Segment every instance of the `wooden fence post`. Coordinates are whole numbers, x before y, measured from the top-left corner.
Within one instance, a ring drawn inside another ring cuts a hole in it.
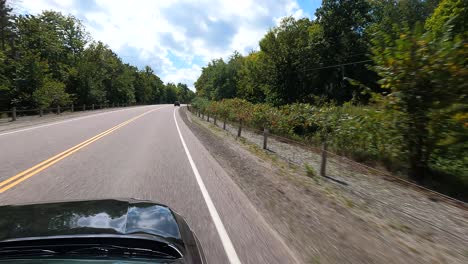
[[[39,116],[42,117],[43,117],[43,111],[42,107],[40,108],[39,109]]]
[[[214,124],[216,127],[217,123],[217,117],[215,114],[213,118],[214,120]]]
[[[239,121],[239,125],[238,130],[237,137],[241,137],[242,127],[242,121]]]
[[[13,107],[12,110],[12,121],[16,121],[17,120],[17,116],[16,107]]]
[[[207,113],[207,122],[211,121],[210,120],[210,115],[211,114]]]
[[[321,162],[320,171],[320,175],[322,176],[326,176],[326,172],[327,154],[327,143],[325,140],[322,145]]]
[[[83,111],[87,110],[86,109],[86,105],[84,103],[82,107]]]
[[[74,112],[74,104],[71,104],[71,112]]]
[[[92,104],[92,110],[95,110],[95,106],[96,105]]]
[[[270,130],[266,127],[264,127],[263,134],[264,138],[263,143],[263,149],[265,149],[266,151],[267,147],[267,142],[269,131]]]
[[[60,115],[61,113],[60,109],[60,105],[57,105],[57,115]]]
[[[223,130],[226,130],[226,118],[224,118],[223,121]]]

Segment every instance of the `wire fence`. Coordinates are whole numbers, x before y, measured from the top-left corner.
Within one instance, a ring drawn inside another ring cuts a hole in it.
[[[330,156],[339,161],[342,165],[347,164],[351,166],[353,170],[358,170],[363,173],[382,176],[386,179],[417,190],[432,196],[436,196],[441,200],[443,200],[463,209],[468,210],[468,204],[462,201],[427,188],[416,183],[405,179],[401,177],[390,174],[390,173],[362,163],[360,163],[349,158],[333,152],[323,147],[319,147],[315,145],[312,145],[312,142],[306,142],[297,140],[283,136],[273,134],[266,130],[260,130],[256,128],[242,124],[241,132],[247,130],[251,133],[257,134],[259,136],[263,137],[263,148],[267,150],[272,151],[277,155],[292,163],[300,166],[304,165],[303,159],[298,158],[299,154],[296,152],[287,153],[275,152],[274,149],[268,146],[268,139],[274,139],[274,140],[292,145],[298,146],[302,149],[324,156],[323,154],[326,153],[325,157]],[[219,120],[218,118],[217,123],[218,127],[220,124],[225,122],[232,127],[238,127],[239,123],[232,122],[228,120]],[[214,118],[207,115],[200,114],[201,119],[206,119],[210,118],[210,121],[214,121]],[[189,111],[193,111],[193,108],[188,107]],[[326,166],[326,163],[322,163],[321,166]]]
[[[15,121],[22,118],[26,117],[37,116],[41,117],[45,115],[54,114],[60,115],[65,112],[78,112],[98,110],[106,109],[110,108],[123,107],[133,106],[136,104],[128,104],[115,103],[111,104],[92,104],[88,105],[84,104],[80,105],[73,104],[65,106],[58,106],[51,108],[32,108],[34,109],[14,107],[9,110],[0,111],[0,122],[8,122]]]
[[[467,203],[426,188],[415,183],[401,178],[379,169],[355,161],[347,157],[342,156],[330,151],[323,147],[319,147],[308,142],[303,142],[283,136],[273,134],[266,130],[260,130],[251,126],[242,125],[241,132],[250,142],[255,144],[291,163],[301,167],[308,162],[313,163],[317,167],[325,166],[327,170],[322,176],[337,183],[341,188],[369,204],[373,204],[387,217],[391,216],[399,218],[404,217],[410,222],[411,219],[425,224],[450,236],[466,243],[468,240],[463,230],[456,230],[445,227],[442,221],[435,215],[431,218],[430,213],[418,214],[419,201],[412,205],[401,206],[398,202],[392,201],[388,202],[392,196],[398,196],[399,194],[386,191],[389,195],[386,197],[381,197],[381,192],[372,189],[378,184],[367,186],[362,179],[355,179],[365,175],[374,179],[394,182],[401,185],[409,187],[423,193],[431,198],[435,196],[440,200],[463,210],[468,210]],[[196,112],[192,112],[197,116],[227,131],[233,136],[238,137],[239,128],[239,123],[233,122],[226,120],[221,120]],[[355,174],[356,170],[361,174]],[[194,111],[189,106],[188,109]],[[296,148],[289,148],[292,146]]]

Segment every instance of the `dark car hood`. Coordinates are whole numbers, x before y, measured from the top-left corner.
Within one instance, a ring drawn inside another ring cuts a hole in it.
[[[180,230],[188,228],[184,220],[165,206],[150,202],[124,199],[120,200],[103,200],[60,202],[43,204],[9,205],[0,207],[0,241],[23,238],[80,235],[139,235],[169,242],[180,249],[184,247],[184,240],[181,234],[185,234],[190,230]]]

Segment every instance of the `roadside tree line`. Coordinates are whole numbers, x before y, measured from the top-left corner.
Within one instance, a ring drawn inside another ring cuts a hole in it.
[[[102,42],[92,40],[85,28],[79,20],[72,16],[52,11],[44,11],[38,15],[14,15],[11,8],[6,0],[0,0],[0,110],[6,110],[15,107],[25,109],[54,107],[73,103],[77,105],[124,104],[138,104],[171,103],[177,100],[188,103],[195,95],[186,84],[164,83],[148,65],[142,69],[123,62],[118,55]]]
[[[458,0],[390,0],[382,1],[360,0],[351,1],[325,0],[315,14],[316,20],[284,18],[280,25],[269,30],[259,42],[260,49],[243,56],[236,52],[225,63],[223,59],[212,60],[203,70],[195,85],[199,98],[193,103],[203,111],[214,112],[235,102],[243,106],[230,107],[231,111],[246,117],[246,121],[239,117],[236,122],[250,122],[255,125],[257,118],[271,124],[271,130],[279,133],[299,136],[312,141],[328,139],[335,151],[348,154],[359,160],[371,160],[381,162],[393,170],[403,171],[419,182],[433,183],[452,181],[468,187],[468,96],[468,67],[466,61],[468,50],[466,19],[467,10],[466,1]],[[216,103],[200,104],[204,100],[221,101],[220,106]],[[260,113],[269,112],[266,118]]]

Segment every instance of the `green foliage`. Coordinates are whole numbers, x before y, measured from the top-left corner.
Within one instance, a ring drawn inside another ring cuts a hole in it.
[[[307,95],[309,88],[312,84],[309,77],[310,73],[304,71],[316,62],[314,54],[311,51],[309,44],[309,29],[314,23],[306,18],[297,20],[291,17],[287,17],[282,20],[279,26],[270,30],[259,43],[262,54],[260,58],[262,61],[260,65],[264,76],[264,81],[268,84],[269,90],[265,91],[266,95],[266,101],[276,105],[293,102]]]
[[[243,99],[235,98],[231,99],[222,101],[224,102],[230,110],[230,117],[235,121],[244,123],[249,121],[251,117],[252,113],[252,109],[253,105],[249,102]]]
[[[177,97],[179,101],[183,103],[187,103],[191,102],[194,97],[195,97],[195,93],[189,89],[187,85],[186,84],[178,83],[176,88],[177,92]]]
[[[70,95],[65,92],[65,84],[50,79],[46,79],[40,88],[34,91],[33,96],[34,100],[40,108],[47,108],[53,105],[63,105],[67,104],[71,102]]]
[[[432,16],[426,21],[425,25],[426,29],[436,36],[441,37],[449,30],[451,34],[455,35],[458,34],[467,34],[467,21],[468,11],[467,2],[464,0],[442,0],[439,6],[435,10]]]
[[[201,97],[196,97],[192,100],[191,104],[194,108],[203,113],[205,113],[210,102],[208,99]]]
[[[263,56],[265,55],[261,52],[253,52],[248,55],[244,59],[240,68],[237,75],[238,77],[238,82],[237,93],[238,97],[243,98],[251,102],[255,103],[264,102],[266,99],[266,92],[270,90],[270,87],[267,83],[267,77],[264,71],[265,67],[263,65],[264,61]]]
[[[45,107],[52,105],[68,103],[85,104],[126,103],[131,104],[172,103],[177,100],[187,102],[194,98],[194,93],[184,84],[175,85],[171,83],[165,85],[149,66],[142,70],[125,63],[107,46],[100,42],[92,41],[81,22],[73,16],[51,11],[45,11],[38,15],[11,15],[11,10],[4,0],[0,0],[0,35],[1,39],[0,60],[0,111],[15,106],[30,108],[38,106]],[[44,98],[48,96],[53,96],[53,98]]]
[[[209,105],[206,107],[207,112],[211,114],[214,117],[219,115],[219,108],[220,102],[216,101],[211,101],[207,104]]]
[[[418,180],[424,179],[428,169],[431,156],[435,146],[441,135],[440,130],[435,128],[442,122],[436,118],[438,111],[457,103],[466,102],[466,93],[468,78],[468,71],[466,67],[467,45],[461,37],[433,39],[434,34],[423,34],[421,28],[417,27],[413,30],[405,29],[396,40],[382,33],[374,39],[373,58],[376,64],[373,68],[381,77],[380,84],[390,92],[388,96],[381,98],[383,102],[392,107],[401,113],[400,131],[406,141],[406,147],[413,177]]]
[[[276,127],[281,117],[280,118],[280,113],[277,108],[271,106],[267,104],[254,104],[252,108],[252,113],[250,119],[250,124],[259,129],[267,128],[272,129],[270,128]]]
[[[217,106],[217,112],[220,117],[224,120],[227,120],[230,116],[231,109],[230,109],[228,104],[226,103],[226,99],[221,100]]]
[[[276,131],[282,134],[295,134],[303,136],[307,134],[313,133],[317,131],[318,127],[315,121],[314,122],[314,117],[317,113],[317,108],[309,104],[299,103],[293,103],[295,104],[285,105],[280,107],[279,109],[281,116],[277,125],[272,128]]]
[[[197,95],[213,100],[220,100],[224,98],[231,98],[235,97],[238,84],[238,79],[237,75],[242,63],[243,57],[238,52],[234,52],[227,64],[221,59],[216,59],[211,61],[207,67],[202,68],[202,74],[195,83],[195,86],[197,90]]]
[[[312,178],[316,177],[317,175],[317,174],[315,170],[312,166],[307,163],[304,163],[304,167],[306,171],[307,176],[308,176]]]

